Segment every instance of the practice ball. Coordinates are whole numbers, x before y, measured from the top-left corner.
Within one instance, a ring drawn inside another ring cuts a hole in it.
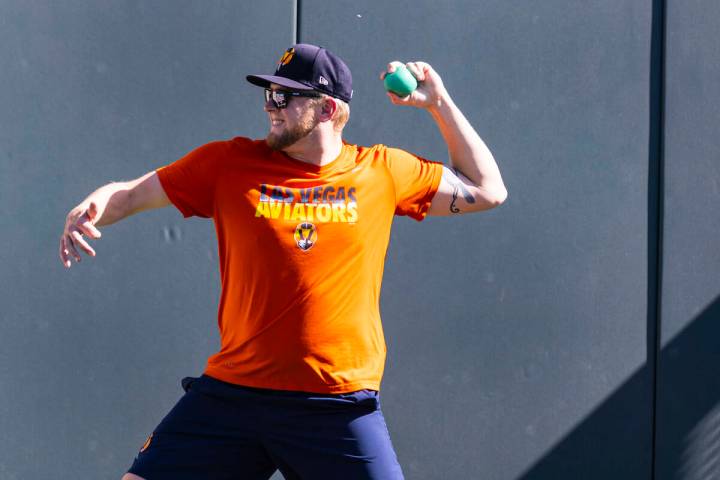
[[[407,68],[404,64],[395,63],[396,68],[394,72],[386,75],[384,79],[384,86],[386,90],[392,92],[401,97],[405,97],[414,91],[417,87],[417,80]]]

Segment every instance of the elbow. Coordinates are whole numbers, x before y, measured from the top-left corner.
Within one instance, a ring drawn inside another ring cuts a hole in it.
[[[489,210],[499,206],[507,200],[508,192],[502,185],[500,188],[495,188],[491,189],[487,188],[480,188],[478,192],[475,195],[475,200],[472,205],[468,205],[468,211],[476,212]]]
[[[503,186],[497,193],[495,197],[493,202],[495,207],[499,206],[503,203],[504,203],[508,196],[508,192],[507,191]]]
[[[499,206],[504,203],[507,198],[508,194],[507,190],[502,185],[501,187],[487,192],[484,196],[482,204],[483,205],[482,210],[487,210],[495,208]]]

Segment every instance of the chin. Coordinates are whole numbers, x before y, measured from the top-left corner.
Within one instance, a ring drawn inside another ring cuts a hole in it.
[[[268,134],[265,139],[266,143],[272,150],[281,151],[285,149],[288,145],[283,144],[281,136],[274,134]]]

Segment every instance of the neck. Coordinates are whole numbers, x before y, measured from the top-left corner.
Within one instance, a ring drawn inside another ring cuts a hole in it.
[[[328,164],[335,160],[341,153],[343,144],[340,132],[336,132],[321,134],[325,132],[312,132],[312,133],[293,144],[287,147],[283,150],[287,155],[295,159],[311,164],[320,166]]]

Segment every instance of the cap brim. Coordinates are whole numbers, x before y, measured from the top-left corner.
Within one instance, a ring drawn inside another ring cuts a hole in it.
[[[265,88],[269,87],[271,83],[277,84],[281,86],[298,90],[314,90],[314,88],[312,87],[287,78],[278,76],[268,75],[247,75],[245,79],[254,85]]]

